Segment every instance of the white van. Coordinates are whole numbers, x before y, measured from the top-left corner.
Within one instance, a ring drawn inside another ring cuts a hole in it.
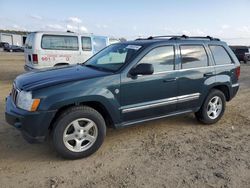
[[[84,62],[88,59],[93,55],[108,45],[109,45],[109,38],[104,36],[87,35],[83,35],[75,33],[69,32],[33,32],[28,34],[25,45],[25,64],[24,68],[28,71],[28,70],[45,68],[57,66],[75,64]]]

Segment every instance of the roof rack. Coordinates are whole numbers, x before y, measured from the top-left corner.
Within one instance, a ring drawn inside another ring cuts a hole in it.
[[[167,35],[163,36],[151,36],[147,38],[140,38],[135,40],[146,40],[159,39],[170,38],[167,40],[175,40],[190,39],[202,39],[211,40],[220,41],[220,39],[211,37],[212,36],[194,36],[178,35]]]
[[[169,40],[178,39],[185,38],[189,37],[185,35],[177,36],[179,35],[164,35],[162,36],[151,36],[147,38],[148,40],[152,39],[165,38],[169,38]]]

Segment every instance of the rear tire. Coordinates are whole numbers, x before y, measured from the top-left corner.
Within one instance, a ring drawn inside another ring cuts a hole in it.
[[[63,113],[60,116],[57,120],[54,125],[53,136],[53,143],[56,150],[62,157],[69,159],[77,159],[86,157],[92,154],[97,151],[102,144],[104,140],[106,133],[106,127],[105,122],[101,114],[94,109],[87,106],[79,106],[75,107],[71,107]]]
[[[213,124],[220,120],[224,113],[226,105],[226,99],[224,93],[219,90],[215,89],[213,89],[208,95],[205,100],[202,106],[199,111],[195,113],[197,120],[205,124]]]

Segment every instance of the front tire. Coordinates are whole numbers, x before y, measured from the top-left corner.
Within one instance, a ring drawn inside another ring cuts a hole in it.
[[[53,134],[53,143],[56,150],[62,157],[69,159],[77,159],[86,157],[92,154],[97,151],[102,144],[104,140],[106,133],[106,127],[105,122],[101,114],[94,109],[90,107],[86,106],[79,106],[70,108],[60,115],[56,122],[55,122]]]
[[[208,95],[199,111],[195,113],[197,120],[205,124],[213,124],[220,120],[224,113],[226,105],[226,99],[224,93],[219,90],[215,89],[213,89]]]

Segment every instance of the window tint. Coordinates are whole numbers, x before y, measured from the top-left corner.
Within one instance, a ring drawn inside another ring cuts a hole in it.
[[[76,36],[68,36],[50,35],[44,35],[42,38],[42,48],[44,49],[61,50],[78,50],[78,37]]]
[[[94,37],[93,40],[94,53],[96,53],[100,51],[101,50],[106,47],[106,38],[100,37]]]
[[[174,69],[174,47],[172,46],[165,46],[163,47],[158,47],[152,50],[146,55],[141,59],[139,63],[145,63],[152,64],[154,68],[154,73],[166,71],[170,71]]]
[[[91,38],[89,37],[81,37],[82,46],[82,50],[85,51],[91,51],[92,49]]]
[[[232,62],[231,58],[230,57],[224,48],[225,47],[213,45],[210,45],[209,47],[213,55],[215,62],[216,65],[231,64]]]
[[[182,46],[180,46],[181,54],[182,69],[194,68],[199,67],[204,67],[208,65],[208,60],[206,52],[203,46],[188,45]]]

